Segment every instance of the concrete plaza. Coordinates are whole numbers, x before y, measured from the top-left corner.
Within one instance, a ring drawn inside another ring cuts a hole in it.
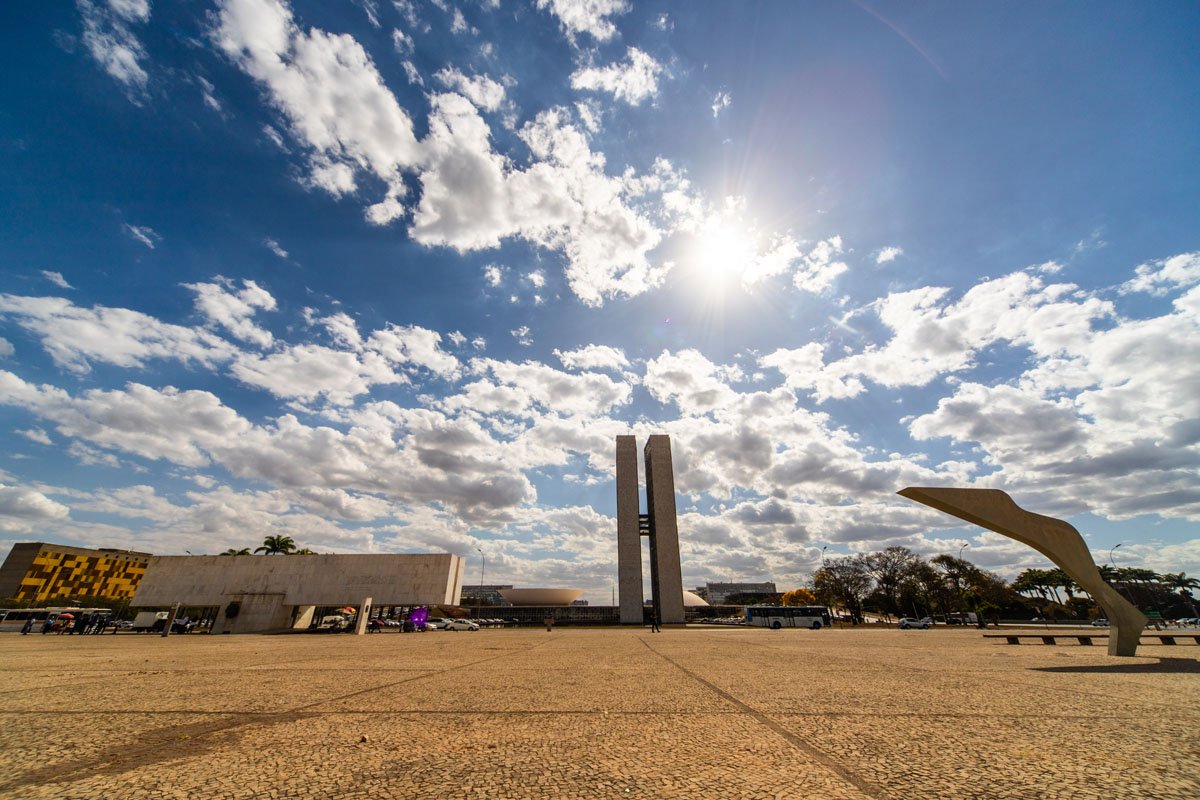
[[[1001,644],[970,631],[691,629],[651,634],[643,629],[496,630],[355,636],[0,636],[0,797],[11,798],[715,798],[949,798],[1196,799],[1200,791],[1200,646],[1143,646],[1137,658],[1113,659],[1100,647]]]

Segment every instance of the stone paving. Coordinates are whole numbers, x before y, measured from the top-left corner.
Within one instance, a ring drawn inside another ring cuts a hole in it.
[[[1109,658],[1102,647],[1005,645],[970,631],[674,629],[663,631],[561,628],[412,634],[281,636],[0,636],[0,798],[689,798],[799,798],[1193,800],[1200,798],[1200,646],[1143,646],[1135,659]]]

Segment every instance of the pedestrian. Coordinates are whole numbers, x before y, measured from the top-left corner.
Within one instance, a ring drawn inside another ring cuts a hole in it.
[[[32,629],[34,624],[34,619],[31,614],[27,619],[22,627],[21,632],[22,635],[28,635]]]
[[[53,626],[53,622],[51,618],[47,616],[42,625],[41,632],[43,635],[48,634],[51,630]]]
[[[554,620],[552,616],[547,616],[544,618],[544,622],[547,632],[551,632],[553,626]]]
[[[661,632],[660,627],[659,615],[658,615],[657,608],[651,613],[652,632]]]

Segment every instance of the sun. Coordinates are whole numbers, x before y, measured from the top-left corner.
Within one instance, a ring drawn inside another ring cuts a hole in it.
[[[724,220],[708,226],[696,239],[690,260],[697,275],[709,286],[723,286],[738,278],[755,261],[756,245],[753,237],[741,226],[730,225]]]

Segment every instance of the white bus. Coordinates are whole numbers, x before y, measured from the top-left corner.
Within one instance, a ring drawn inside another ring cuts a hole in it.
[[[772,606],[748,606],[746,610],[746,620],[748,625],[779,629],[785,627],[809,628],[815,630],[831,625],[831,616],[828,608],[819,606],[780,607]]]

